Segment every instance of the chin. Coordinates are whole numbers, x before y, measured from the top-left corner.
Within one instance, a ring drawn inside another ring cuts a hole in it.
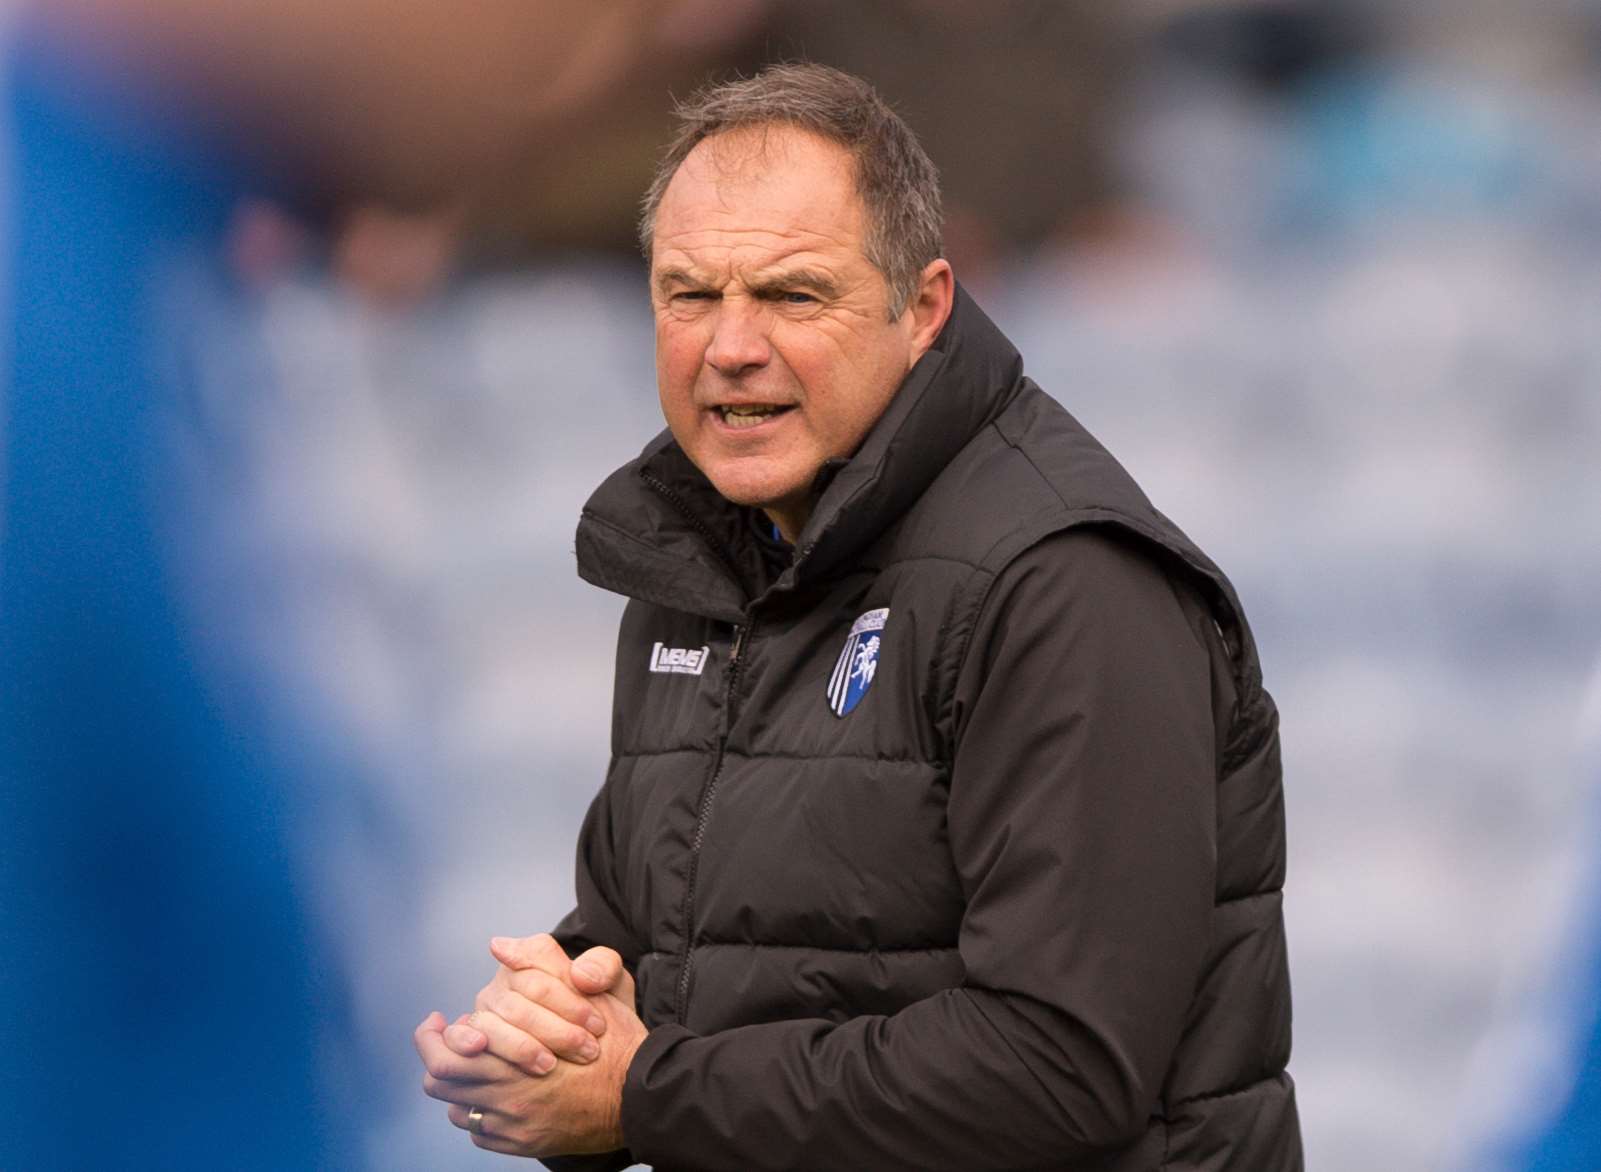
[[[769,488],[741,483],[733,483],[723,482],[713,479],[712,484],[720,496],[734,504],[764,509],[777,504],[788,498],[789,494],[777,493]]]
[[[715,489],[723,498],[737,505],[764,508],[781,505],[796,498],[804,491],[799,478],[759,475],[755,476],[732,474],[724,472],[710,472],[706,475]]]

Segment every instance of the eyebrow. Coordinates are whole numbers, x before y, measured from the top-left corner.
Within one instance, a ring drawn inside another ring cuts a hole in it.
[[[663,269],[657,276],[655,284],[659,291],[664,291],[674,284],[681,284],[696,288],[704,288],[708,284],[704,280],[698,279],[687,270],[676,266]]]
[[[801,267],[781,270],[759,279],[751,288],[758,295],[770,295],[795,287],[807,288],[826,298],[838,297],[839,287],[836,281],[823,272],[812,268]],[[657,289],[664,292],[675,284],[698,289],[710,288],[708,281],[679,266],[671,266],[660,270],[655,282]]]
[[[754,284],[753,289],[758,295],[775,293],[798,286],[809,289],[826,298],[838,296],[839,287],[832,278],[816,269],[802,267],[783,270],[761,279]]]

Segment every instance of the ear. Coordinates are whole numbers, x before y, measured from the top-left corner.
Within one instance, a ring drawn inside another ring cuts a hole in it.
[[[910,329],[910,347],[908,368],[924,355],[932,345],[949,318],[954,302],[954,276],[949,262],[941,257],[929,263],[922,271],[917,289],[904,313]]]

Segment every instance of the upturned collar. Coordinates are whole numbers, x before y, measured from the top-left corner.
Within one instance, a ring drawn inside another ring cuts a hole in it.
[[[829,461],[818,474],[816,507],[796,540],[793,562],[769,585],[761,574],[745,511],[721,497],[665,430],[635,459],[605,480],[583,508],[576,541],[579,573],[586,581],[629,597],[730,622],[741,622],[749,608],[769,594],[788,591],[835,576],[909,508],[969,440],[1005,409],[1022,385],[1022,359],[1011,343],[958,284],[951,317],[930,350],[915,365],[856,453],[850,459]]]

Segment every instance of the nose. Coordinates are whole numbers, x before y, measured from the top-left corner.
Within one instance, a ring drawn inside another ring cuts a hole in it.
[[[767,316],[754,300],[746,297],[727,297],[718,305],[712,337],[706,351],[705,362],[726,377],[733,377],[768,364],[771,353],[767,329]]]

